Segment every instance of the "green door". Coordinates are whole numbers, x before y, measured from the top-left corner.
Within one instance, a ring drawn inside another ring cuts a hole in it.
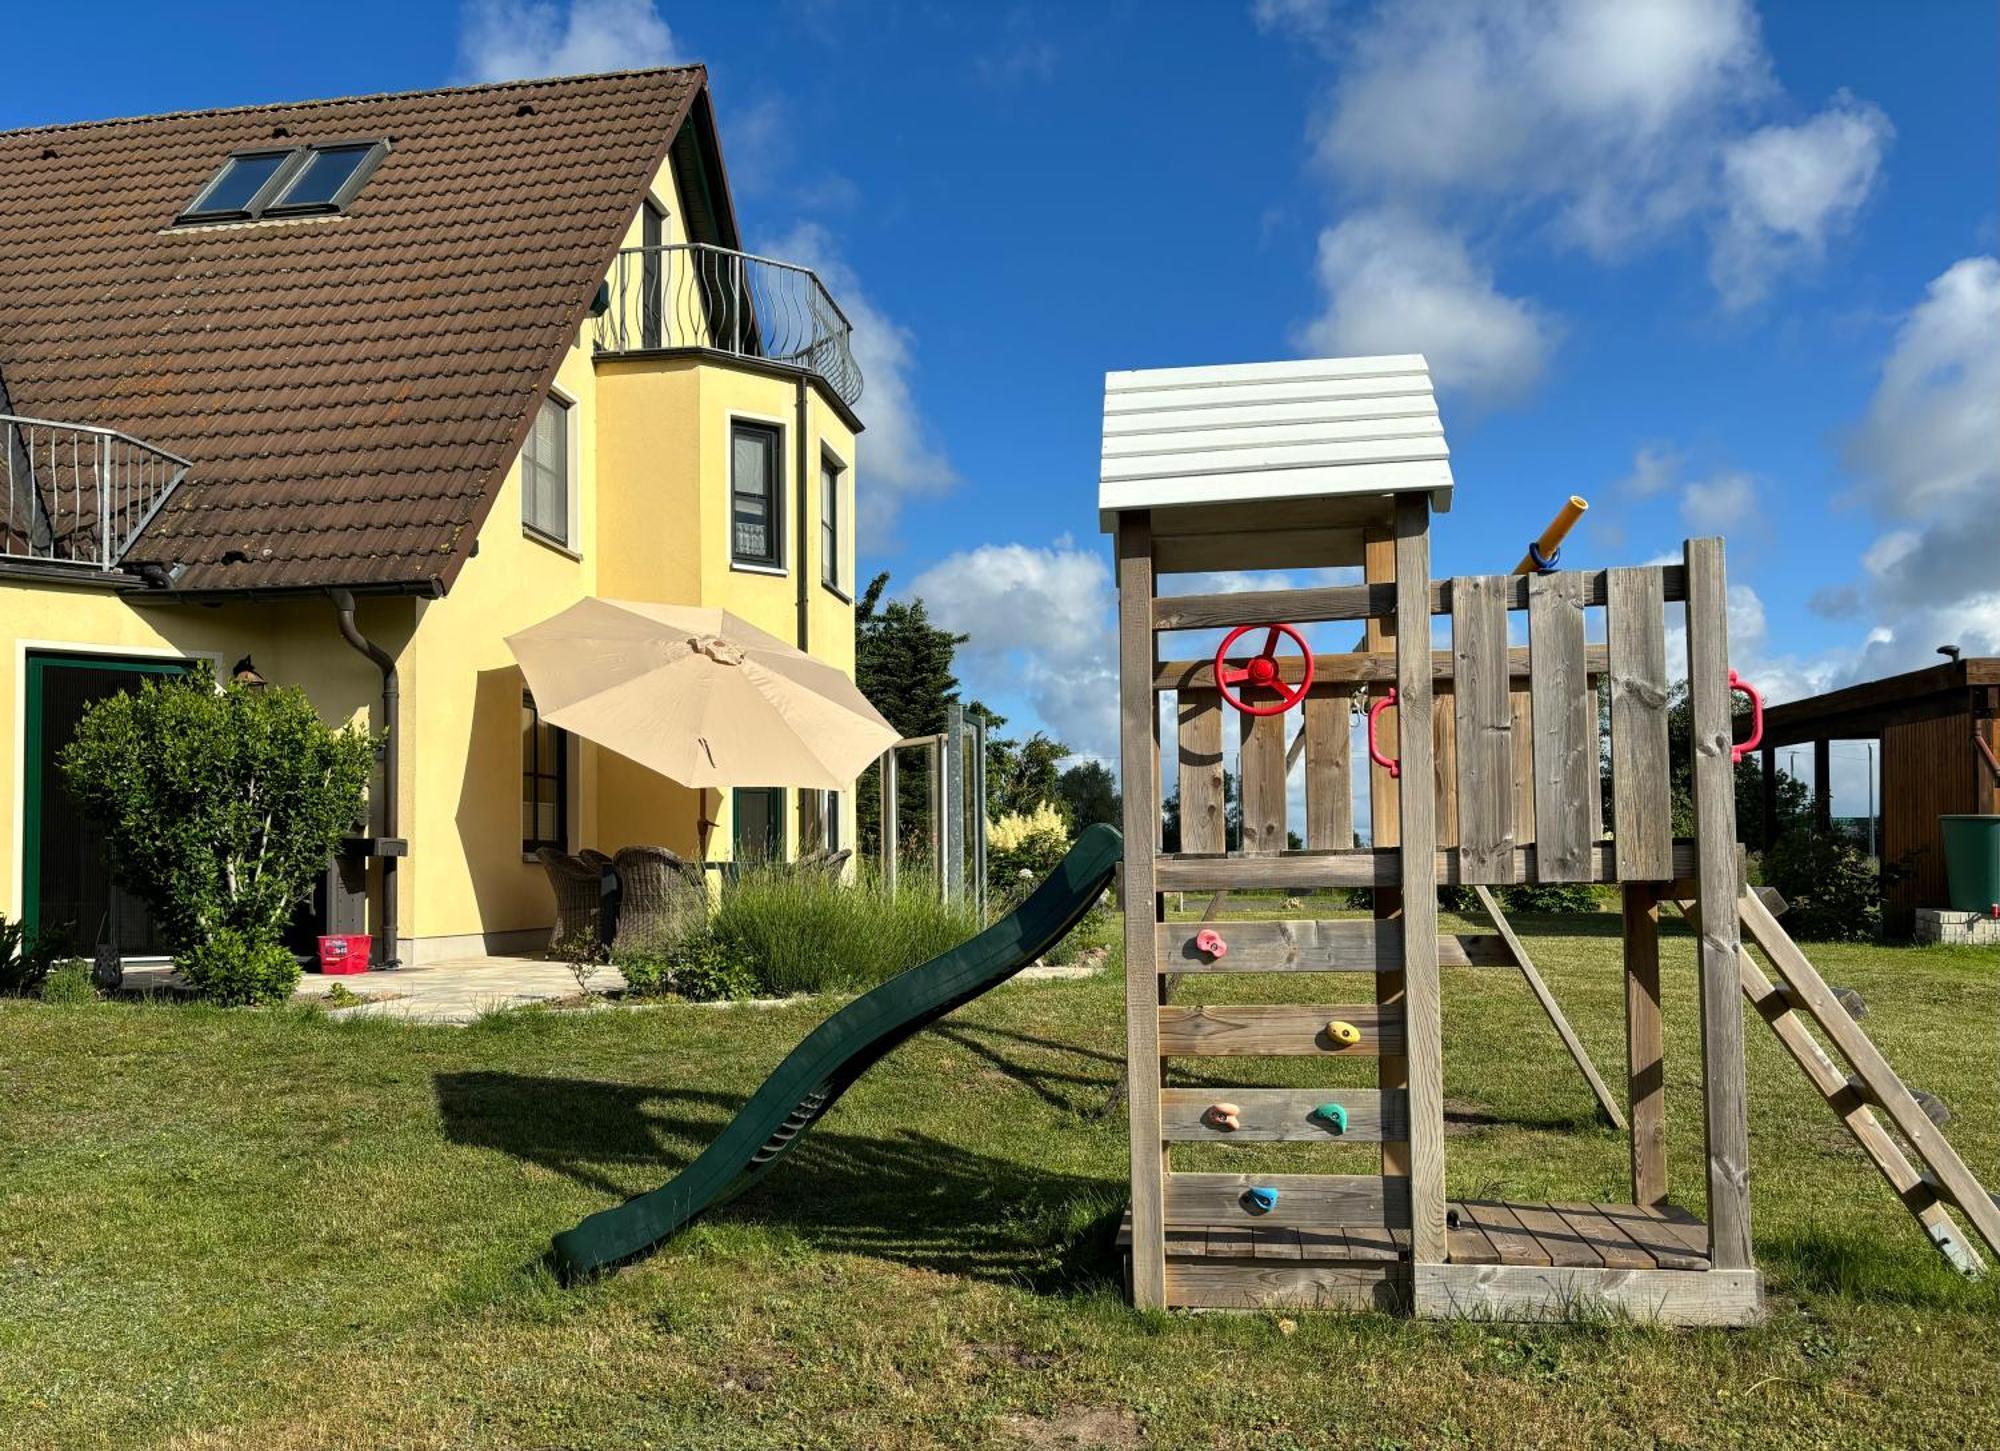
[[[108,937],[126,957],[155,955],[165,952],[143,903],[113,884],[103,858],[102,832],[82,817],[62,783],[56,760],[73,737],[82,713],[92,702],[134,689],[146,680],[184,675],[189,667],[187,661],[32,653],[27,658],[24,755],[23,918],[31,928],[67,929],[82,952]]]

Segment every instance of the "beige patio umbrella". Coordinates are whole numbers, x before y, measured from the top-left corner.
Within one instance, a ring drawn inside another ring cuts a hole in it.
[[[900,737],[845,674],[723,609],[588,598],[507,639],[544,720],[638,762],[687,787],[780,786],[841,790]]]

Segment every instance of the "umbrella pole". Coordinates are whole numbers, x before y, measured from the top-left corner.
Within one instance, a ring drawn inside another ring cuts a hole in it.
[[[714,815],[720,810],[720,792],[715,788],[703,788],[699,791],[698,822],[698,858],[705,863],[708,858],[708,850],[713,829],[718,823]]]

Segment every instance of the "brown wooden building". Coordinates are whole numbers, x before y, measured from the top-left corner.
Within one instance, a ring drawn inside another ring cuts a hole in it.
[[[1829,744],[1836,740],[1876,740],[1880,751],[1881,860],[1889,864],[1904,862],[1910,870],[1884,892],[1884,928],[1892,936],[1908,935],[1917,907],[1946,905],[1946,880],[1939,817],[1944,814],[2000,812],[2000,784],[1975,747],[1976,736],[2000,753],[2000,657],[1960,659],[1769,708],[1762,745],[1765,779],[1763,840],[1770,840],[1775,830],[1777,750],[1809,744],[1813,747],[1812,789],[1821,826],[1829,825]]]

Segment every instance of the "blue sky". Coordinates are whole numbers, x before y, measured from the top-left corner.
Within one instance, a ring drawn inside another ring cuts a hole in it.
[[[2000,550],[1987,541],[2000,490],[2000,304],[1995,9],[1989,3],[1659,0],[1605,7],[1564,0],[987,5],[820,0],[773,6],[606,0],[436,5],[360,3],[311,10],[252,5],[23,8],[8,20],[15,55],[89,55],[89,66],[17,66],[0,102],[0,127],[681,60],[710,65],[732,177],[751,245],[820,265],[861,326],[867,369],[863,558],[975,636],[966,684],[1024,726],[1045,725],[1081,750],[1111,755],[1109,582],[1093,504],[1104,370],[1336,353],[1424,350],[1440,380],[1459,498],[1435,532],[1438,573],[1504,569],[1531,528],[1570,490],[1594,503],[1568,562],[1640,562],[1675,550],[1690,532],[1729,537],[1736,664],[1784,697],[1925,662],[1941,642],[2000,653]],[[1842,770],[1835,809],[1859,811],[1860,777]]]

